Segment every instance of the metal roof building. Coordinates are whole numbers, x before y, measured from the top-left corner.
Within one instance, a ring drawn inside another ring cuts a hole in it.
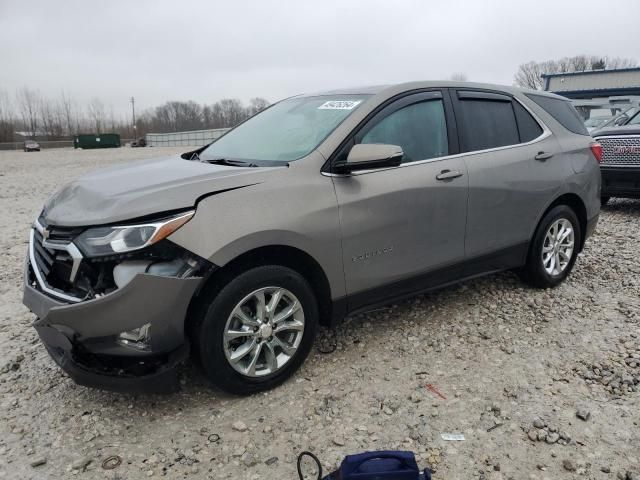
[[[640,68],[626,68],[624,69],[600,70],[567,73],[549,74],[543,74],[544,84],[544,90],[552,92],[573,99],[586,99],[628,95],[640,95]]]

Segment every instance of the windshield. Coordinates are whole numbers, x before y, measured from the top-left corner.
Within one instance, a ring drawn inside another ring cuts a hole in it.
[[[304,97],[291,98],[278,103],[251,118],[213,143],[199,154],[201,161],[210,161],[218,159],[273,162],[286,162],[296,160],[310,153],[346,118],[358,108],[370,95],[332,95],[330,96]]]
[[[596,127],[602,124],[611,118],[612,117],[609,117],[605,118],[590,118],[584,121],[586,127]]]
[[[639,110],[627,123],[627,125],[640,125],[640,112]]]

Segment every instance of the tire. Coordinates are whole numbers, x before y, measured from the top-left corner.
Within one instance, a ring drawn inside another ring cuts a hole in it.
[[[610,200],[611,197],[607,196],[602,196],[601,199],[601,206],[605,206]]]
[[[520,273],[523,280],[530,285],[537,288],[552,288],[562,283],[571,271],[575,263],[581,243],[582,235],[579,221],[573,209],[566,205],[559,205],[550,210],[539,223],[530,246],[526,264]],[[553,249],[547,252],[543,258],[543,249],[548,250],[555,244],[549,242],[547,235],[552,235],[551,227],[555,226],[557,231],[562,236],[566,230],[557,230],[558,225],[566,227],[570,224],[572,230],[573,240],[573,246],[568,262],[566,261],[567,253],[566,246],[570,243],[568,239],[571,235],[560,244],[558,250],[565,252],[556,256]],[[557,257],[562,260],[553,271],[549,271],[556,263]],[[556,257],[545,263],[544,259],[550,255]]]
[[[291,376],[305,360],[312,347],[319,319],[317,300],[308,282],[296,271],[280,266],[271,265],[257,267],[246,271],[235,277],[214,296],[202,302],[196,325],[192,333],[195,349],[206,377],[216,386],[230,393],[244,395],[270,389],[279,385]],[[278,314],[285,315],[296,299],[301,307],[288,317],[275,324],[268,319],[277,320]],[[269,303],[276,303],[275,312],[269,313]],[[259,310],[259,298],[266,307]],[[279,300],[274,300],[276,292],[280,292]],[[276,333],[276,326],[284,331]],[[246,333],[237,338],[239,333]],[[261,318],[266,321],[257,322]],[[255,356],[256,360],[250,367]]]

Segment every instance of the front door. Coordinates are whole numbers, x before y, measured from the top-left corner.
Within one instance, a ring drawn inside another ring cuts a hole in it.
[[[459,265],[463,261],[468,189],[468,177],[464,160],[458,157],[449,157],[457,148],[457,139],[451,139],[451,130],[447,128],[448,105],[439,90],[407,95],[385,107],[354,135],[345,152],[355,143],[376,143],[398,145],[404,150],[403,163],[398,167],[358,172],[333,178],[338,200],[342,235],[343,258],[347,290],[351,310],[389,298],[407,294],[458,278],[460,271]]]

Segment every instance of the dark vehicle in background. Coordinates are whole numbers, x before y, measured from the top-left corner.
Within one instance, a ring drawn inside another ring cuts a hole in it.
[[[141,147],[146,147],[147,145],[146,140],[143,136],[136,141],[132,141],[130,145],[132,148]]]
[[[640,198],[640,113],[639,111],[622,125],[606,127],[592,132],[593,137],[602,145],[602,157],[600,165],[602,177],[601,204],[606,204],[611,197],[634,198]]]
[[[24,142],[23,148],[24,152],[27,152],[40,151],[41,147],[40,146],[36,141],[32,140],[28,140]]]

